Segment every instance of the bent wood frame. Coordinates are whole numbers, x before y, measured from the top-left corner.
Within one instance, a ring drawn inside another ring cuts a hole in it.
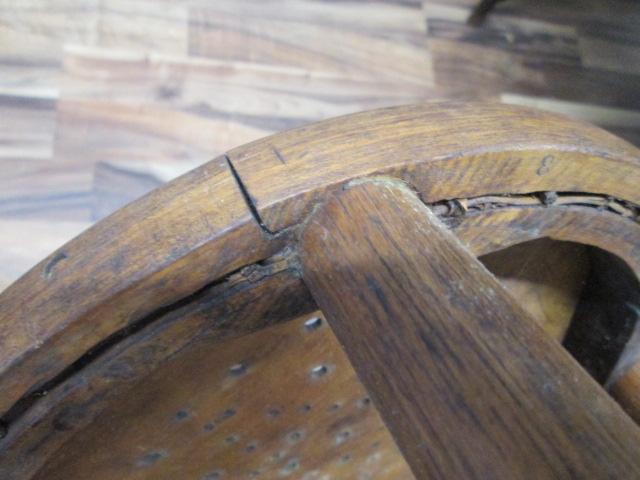
[[[531,109],[491,104],[437,103],[380,110],[343,117],[292,130],[239,147],[121,209],[57,250],[0,295],[0,410],[6,431],[1,443],[0,471],[30,474],[75,431],[91,422],[109,398],[108,392],[143,377],[174,350],[132,359],[132,372],[128,378],[113,380],[99,374],[120,356],[141,350],[141,344],[186,345],[204,332],[222,338],[244,333],[316,308],[298,274],[295,256],[296,234],[316,205],[354,178],[385,174],[405,181],[442,217],[475,255],[486,254],[523,241],[544,237],[579,242],[608,250],[623,259],[640,279],[640,260],[638,212],[640,201],[640,150],[595,127]],[[198,317],[199,304],[263,297],[271,288],[277,290],[273,299],[260,301],[272,306],[268,321],[259,315],[268,307],[225,317],[219,330]],[[52,436],[51,419],[58,419],[65,403],[73,400],[82,410]]]

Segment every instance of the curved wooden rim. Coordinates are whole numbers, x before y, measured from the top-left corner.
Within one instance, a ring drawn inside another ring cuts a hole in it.
[[[234,150],[176,180],[115,213],[55,252],[0,295],[0,411],[6,412],[21,398],[68,381],[67,369],[106,339],[126,339],[128,327],[145,322],[160,310],[182,306],[181,300],[243,267],[270,257],[290,243],[294,229],[323,197],[352,178],[383,174],[402,178],[419,192],[425,202],[538,192],[591,192],[586,196],[614,197],[617,204],[637,214],[636,204],[640,203],[640,153],[635,147],[595,127],[533,110],[499,105],[439,103],[374,111],[335,119],[276,135]],[[638,224],[607,207],[552,205],[541,202],[528,208],[512,206],[466,215],[454,231],[478,253],[486,253],[524,240],[548,236],[600,246],[622,257],[640,277],[640,253],[635,245],[640,237]],[[495,234],[496,224],[485,221],[490,214],[504,226],[492,240],[486,226]],[[3,440],[9,445],[25,431],[22,427]],[[24,427],[45,415],[48,408],[43,407]]]

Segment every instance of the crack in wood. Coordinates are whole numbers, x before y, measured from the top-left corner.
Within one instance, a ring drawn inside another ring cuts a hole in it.
[[[205,285],[196,291],[170,304],[160,307],[134,322],[110,335],[92,347],[55,376],[33,388],[14,403],[12,407],[0,417],[0,440],[7,435],[12,424],[27,412],[37,401],[81,371],[108,351],[131,336],[136,335],[150,325],[174,311],[199,301],[215,290],[220,290],[223,297],[230,295],[239,287],[245,284],[251,284],[259,282],[268,277],[289,269],[297,275],[299,267],[291,248],[287,247],[273,256],[255,263],[241,267],[222,278],[213,281]]]
[[[228,155],[225,154],[224,156],[231,172],[235,180],[246,203],[248,208],[254,219],[261,229],[269,236],[273,236],[277,233],[270,230],[263,221],[260,215],[255,201],[249,192]]]
[[[277,258],[285,258],[286,267],[299,274],[296,252],[288,246],[284,251],[260,262],[242,267],[222,278],[209,283],[193,293],[175,302],[157,309],[106,338],[94,346],[54,377],[34,388],[20,398],[0,419],[0,438],[4,437],[13,422],[24,414],[38,399],[67,380],[120,342],[135,334],[170,312],[196,301],[212,289],[225,285],[231,285],[241,277],[243,281],[255,282],[271,274],[264,272],[262,267],[278,262]],[[525,194],[497,194],[466,198],[450,199],[425,204],[451,228],[460,223],[465,215],[475,215],[506,208],[544,208],[548,206],[584,206],[608,211],[640,223],[640,207],[627,201],[600,194],[568,192],[550,192],[544,191]],[[252,216],[263,232],[270,237],[276,237],[286,232],[302,228],[311,215],[306,216],[296,225],[280,231],[272,231],[266,226],[259,213],[257,205],[235,168],[229,157],[225,155],[225,159]],[[391,179],[404,183],[393,176]]]

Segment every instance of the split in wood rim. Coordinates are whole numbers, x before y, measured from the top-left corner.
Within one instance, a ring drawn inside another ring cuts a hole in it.
[[[296,231],[315,207],[353,178],[382,174],[400,178],[416,189],[423,201],[445,216],[456,235],[477,255],[542,236],[594,245],[618,255],[640,276],[640,228],[636,217],[640,200],[640,154],[635,147],[597,128],[551,114],[523,108],[489,104],[438,103],[373,111],[334,119],[269,137],[233,150],[123,208],[55,252],[0,295],[0,410],[9,429],[0,449],[12,448],[71,395],[90,395],[72,380],[118,347],[135,342],[135,338],[206,292],[217,290],[245,268],[259,267],[294,242]],[[72,430],[56,436],[62,441]],[[94,411],[84,419],[90,423]]]

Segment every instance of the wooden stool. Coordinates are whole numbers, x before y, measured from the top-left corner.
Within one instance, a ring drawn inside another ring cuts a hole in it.
[[[272,136],[233,150],[114,213],[51,255],[0,295],[0,407],[3,437],[0,441],[0,479],[391,479],[640,478],[640,410],[639,337],[634,333],[640,269],[640,150],[597,128],[538,111],[495,104],[442,103],[380,110],[334,119]],[[585,366],[617,396],[626,413],[558,342],[564,338],[581,349]],[[591,341],[601,346],[605,336],[606,359],[590,367]],[[589,288],[606,292],[603,308],[597,309]]]

